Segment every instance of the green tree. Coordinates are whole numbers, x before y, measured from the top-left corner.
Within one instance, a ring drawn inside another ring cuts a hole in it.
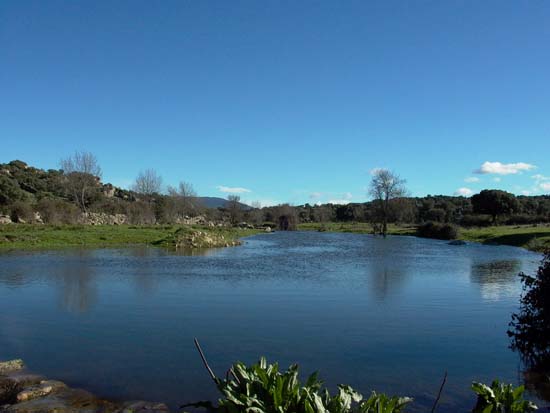
[[[508,214],[518,211],[520,206],[516,198],[513,194],[500,190],[484,190],[477,194],[471,197],[472,206],[475,213],[491,215],[493,224],[495,224],[499,215]]]

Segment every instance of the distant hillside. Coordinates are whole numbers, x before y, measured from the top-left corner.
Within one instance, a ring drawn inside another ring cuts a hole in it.
[[[198,197],[196,198],[202,206],[209,208],[225,208],[228,201],[226,199],[218,197]],[[243,203],[239,203],[241,209],[246,210],[252,209],[251,207]]]

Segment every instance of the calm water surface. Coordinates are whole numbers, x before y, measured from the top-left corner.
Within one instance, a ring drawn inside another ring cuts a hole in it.
[[[304,375],[318,369],[329,386],[346,382],[367,395],[372,389],[416,398],[414,411],[431,406],[445,369],[450,374],[439,411],[469,411],[475,399],[468,389],[472,380],[490,381],[493,377],[519,384],[521,380],[519,357],[508,349],[507,327],[511,313],[517,309],[521,288],[517,275],[519,271],[535,272],[541,256],[518,248],[476,245],[449,246],[445,242],[407,237],[374,238],[366,235],[301,232],[268,234],[247,238],[244,246],[210,251],[191,257],[153,248],[82,250],[28,253],[7,253],[0,255],[0,359],[23,358],[32,370],[114,399],[144,399],[164,401],[175,407],[182,403],[218,397],[193,346],[193,337],[199,338],[214,370],[222,376],[233,361],[254,362],[261,354],[284,365],[299,362]]]

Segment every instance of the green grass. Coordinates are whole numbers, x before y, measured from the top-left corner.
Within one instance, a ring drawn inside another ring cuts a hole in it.
[[[318,231],[322,228],[329,232],[343,232],[367,234],[372,234],[372,227],[369,223],[359,222],[329,222],[324,224],[318,223],[307,223],[299,224],[298,229],[306,231]],[[388,227],[388,233],[392,235],[405,235],[414,236],[416,233],[416,226],[412,225],[408,226],[404,225],[400,227],[391,223]]]
[[[498,244],[516,246],[535,251],[543,251],[550,248],[550,226],[496,226],[480,228],[459,228],[459,239],[486,244]],[[368,234],[372,233],[372,228],[370,224],[366,223],[345,223],[332,222],[324,224],[314,223],[300,224],[298,229],[317,231],[323,226],[326,231],[335,232],[340,232],[363,233]],[[412,225],[400,226],[394,225],[390,225],[388,229],[390,235],[416,235],[416,226]]]
[[[134,226],[124,225],[118,226],[62,225],[58,226],[46,225],[34,225],[10,224],[0,226],[0,250],[55,249],[69,247],[117,247],[131,245],[168,245],[162,242],[170,239],[178,229],[185,228],[190,231],[198,230],[217,235],[223,234],[227,240],[233,240],[255,234],[262,231],[233,228],[209,228],[198,226],[159,225],[141,226]],[[536,251],[542,251],[550,246],[550,226],[494,226],[482,228],[461,228],[459,232],[459,239],[487,244],[501,244],[521,247]],[[338,223],[332,222],[324,224],[325,231],[333,232],[372,233],[372,229],[369,223]],[[416,226],[403,226],[389,225],[389,234],[414,236],[416,232]],[[323,224],[315,223],[299,224],[299,229],[315,231],[319,230]]]
[[[9,224],[0,226],[0,250],[56,249],[70,247],[116,247],[132,245],[162,245],[162,241],[169,237],[183,226],[173,225],[161,225],[139,226],[122,225],[118,226],[106,225],[97,226],[83,225],[39,225]],[[227,239],[233,240],[256,233],[259,231],[233,228],[209,228],[197,226],[191,226],[189,230],[198,230],[206,232],[223,233]]]
[[[460,238],[468,241],[472,241],[487,244],[499,244],[516,246],[535,251],[543,251],[550,248],[550,226],[491,226],[493,227],[476,228],[468,229],[464,228],[460,229]]]

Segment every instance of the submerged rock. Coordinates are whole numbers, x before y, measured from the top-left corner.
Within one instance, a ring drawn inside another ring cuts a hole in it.
[[[0,374],[5,374],[10,372],[17,371],[23,369],[24,365],[23,361],[20,359],[16,359],[12,360],[3,362],[0,362]]]
[[[103,400],[99,399],[90,393],[79,389],[65,388],[52,389],[50,394],[14,404],[6,408],[3,412],[8,413],[109,413],[113,413],[120,409],[116,404]]]
[[[131,401],[117,403],[102,399],[84,390],[71,388],[61,381],[47,380],[40,376],[21,371],[24,365],[22,360],[13,360],[5,362],[0,362],[0,413],[169,413],[168,407],[162,403],[142,401]]]
[[[466,242],[462,240],[453,240],[448,243],[448,245],[456,245],[454,246],[466,245]]]
[[[39,384],[31,386],[22,391],[17,395],[17,399],[19,402],[33,399],[47,395],[51,393],[56,390],[62,389],[67,387],[65,384],[59,381],[51,380],[42,380]]]
[[[170,412],[168,408],[165,404],[161,403],[154,403],[142,401],[133,401],[131,402],[127,402],[123,404],[122,410],[117,410],[117,413],[163,413]]]

